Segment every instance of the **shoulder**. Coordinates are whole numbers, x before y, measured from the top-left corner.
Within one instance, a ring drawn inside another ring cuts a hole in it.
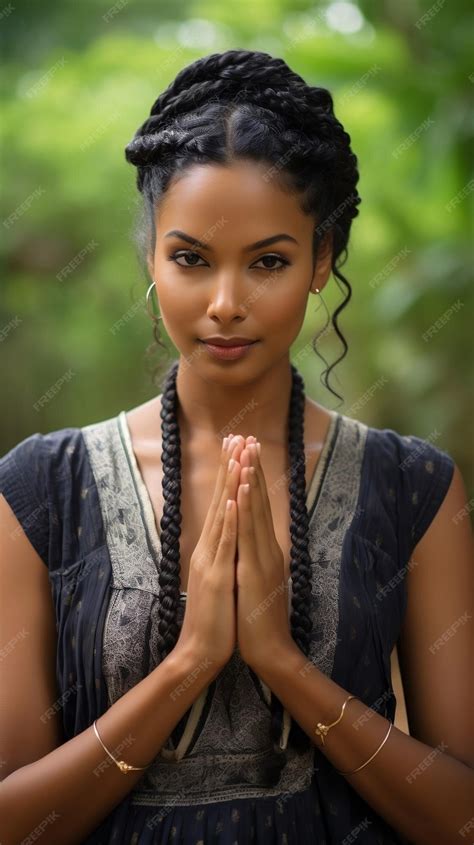
[[[17,443],[0,457],[0,493],[8,488],[10,480],[28,484],[31,488],[31,494],[44,492],[51,473],[60,473],[71,464],[71,459],[76,452],[82,436],[82,429],[78,427],[67,427],[46,433],[35,432]]]
[[[450,453],[441,447],[441,434],[435,429],[427,439],[414,434],[403,434],[391,428],[378,428],[342,415],[341,423],[347,429],[354,431],[358,442],[363,441],[363,464],[361,477],[365,484],[367,497],[378,497],[391,512],[397,523],[398,530],[405,557],[410,554],[428,528],[446,496],[454,477],[456,465]]]
[[[52,540],[57,534],[58,525],[63,521],[66,510],[76,508],[76,490],[88,483],[89,471],[83,428],[78,426],[69,426],[46,433],[34,432],[14,445],[0,457],[0,493],[4,498],[35,549],[46,564],[52,564]]]

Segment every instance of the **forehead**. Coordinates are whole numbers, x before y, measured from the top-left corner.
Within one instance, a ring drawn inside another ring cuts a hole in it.
[[[193,166],[171,183],[160,204],[158,222],[161,233],[170,228],[180,228],[197,236],[208,226],[215,225],[217,220],[223,220],[222,231],[232,232],[235,238],[239,232],[244,238],[249,229],[255,234],[255,225],[263,226],[269,235],[277,231],[289,231],[288,227],[297,229],[301,234],[301,227],[307,227],[310,233],[313,221],[301,211],[298,196],[283,189],[278,172],[270,165],[256,162],[238,161],[230,165],[210,164]]]

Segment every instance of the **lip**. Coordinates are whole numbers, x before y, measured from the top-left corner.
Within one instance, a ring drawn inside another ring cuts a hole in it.
[[[209,343],[215,346],[230,347],[234,347],[246,345],[249,345],[257,341],[255,341],[249,338],[238,336],[234,336],[228,339],[218,336],[210,336],[207,338],[201,339],[201,342]]]
[[[209,353],[214,357],[221,360],[234,360],[239,359],[248,354],[253,346],[256,345],[257,341],[233,346],[225,346],[213,344],[206,341],[201,341]]]

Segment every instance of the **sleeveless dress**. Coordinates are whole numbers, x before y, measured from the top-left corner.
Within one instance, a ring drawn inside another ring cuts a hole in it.
[[[125,410],[114,417],[82,427],[68,427],[45,434],[33,433],[0,458],[0,489],[48,570],[56,617],[57,637],[56,676],[64,742],[86,729],[120,697],[151,672],[158,662],[160,538],[149,496],[134,455]],[[297,754],[287,742],[291,716],[285,709],[279,752],[274,750],[270,735],[269,688],[244,664],[236,647],[230,661],[184,715],[185,724],[175,748],[170,737],[133,789],[84,841],[85,845],[215,844],[338,845],[355,837],[363,845],[392,845],[408,842],[375,812],[336,770],[314,742],[305,754]],[[438,511],[453,477],[454,461],[450,455],[419,436],[403,436],[390,429],[376,429],[335,411],[307,494],[313,627],[308,659],[344,689],[393,722],[397,705],[391,682],[390,655],[397,641],[407,602],[406,579],[411,553]],[[182,592],[178,620],[181,626],[187,595]],[[91,776],[91,789],[100,788],[100,781]]]

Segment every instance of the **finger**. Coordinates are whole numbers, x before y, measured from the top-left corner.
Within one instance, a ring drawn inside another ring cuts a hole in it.
[[[262,512],[258,517],[256,514],[254,518],[265,521],[270,537],[274,532],[273,517],[267,490],[265,477],[260,463],[258,460],[258,453],[255,445],[249,444],[245,450],[245,455],[242,456],[242,460],[248,467],[253,466],[255,469],[257,484],[259,490],[260,498],[256,500],[255,495],[251,496],[252,502],[260,501],[260,505]],[[255,510],[253,506],[252,511],[255,515]]]
[[[252,464],[255,468],[259,484],[259,488],[262,499],[262,504],[266,514],[268,527],[273,537],[274,535],[274,525],[270,499],[265,476],[261,462],[259,452],[256,447],[252,447],[253,456]]]
[[[228,463],[222,491],[220,501],[215,513],[214,518],[209,530],[208,544],[213,552],[217,549],[223,528],[225,514],[225,510],[227,499],[235,497],[240,471],[240,467],[235,458],[231,458]]]
[[[258,478],[255,466],[251,465],[246,471],[250,489],[250,507],[256,546],[258,554],[258,559],[264,564],[268,559],[268,553],[272,546],[272,538],[273,526],[271,515],[269,520],[265,511]],[[272,525],[269,529],[269,521]]]
[[[219,469],[213,495],[203,527],[203,533],[208,535],[215,520],[219,508],[222,502],[222,498],[225,488],[228,464],[233,455],[235,448],[239,441],[239,437],[230,437],[227,442],[227,449],[221,449]]]
[[[254,527],[251,510],[250,495],[250,486],[248,482],[239,485],[237,496],[238,513],[237,539],[239,551],[239,565],[251,565],[251,562],[256,560],[258,552],[255,540]]]
[[[249,469],[249,479],[251,487],[251,503],[254,522],[257,545],[263,560],[267,559],[266,553],[271,548],[275,553],[279,547],[277,539],[275,535],[273,517],[269,500],[264,473],[259,460],[257,448],[250,447],[249,452],[251,456],[251,466]]]
[[[234,565],[236,549],[237,535],[237,509],[235,500],[230,498],[226,500],[223,527],[213,565],[224,572],[228,572],[230,568],[232,571],[232,583],[235,578]]]

